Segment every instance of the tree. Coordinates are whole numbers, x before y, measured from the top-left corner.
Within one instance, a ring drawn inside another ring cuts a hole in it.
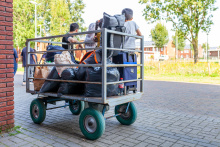
[[[163,48],[163,47],[167,42],[168,44],[169,39],[168,36],[168,32],[166,28],[163,24],[159,23],[158,22],[154,29],[151,30],[151,33],[152,39],[155,43],[155,46],[159,48]]]
[[[20,48],[23,48],[25,45],[26,39],[29,38],[34,38],[35,34],[34,17],[34,12],[35,6],[28,1],[30,0],[14,0],[13,3],[13,29],[14,47],[16,46]],[[32,41],[31,43],[31,47],[34,47],[34,43]]]
[[[218,8],[214,5],[216,1],[217,0],[140,0],[139,2],[142,4],[146,4],[146,8],[144,10],[145,19],[151,23],[162,19],[172,22],[173,26],[173,30],[181,30],[181,31],[187,40],[193,45],[194,51],[194,63],[198,63],[198,35],[201,30],[205,32],[209,32],[212,24],[213,24],[212,17],[213,17],[212,12],[216,10]]]
[[[206,47],[207,43],[203,43],[202,46],[202,47],[206,52]],[[209,43],[208,45],[208,49],[210,49]]]
[[[183,51],[185,46],[185,40],[184,36],[178,34],[182,34],[183,33],[178,33],[178,32],[177,30],[174,36],[172,36],[173,41],[173,45],[177,46],[176,45],[176,35],[178,38],[178,50],[179,50]]]
[[[82,17],[81,16],[83,12],[84,14],[83,8],[84,10],[85,5],[82,0],[43,0],[45,1],[39,0],[35,0],[37,3],[37,25],[42,25],[43,32],[45,32],[43,36],[50,35],[57,35],[66,34],[69,30],[69,25],[74,22],[80,23],[79,24],[81,31],[85,31],[85,27],[82,25],[84,21]],[[25,44],[27,38],[34,38],[35,36],[35,27],[34,23],[35,15],[35,5],[29,2],[29,0],[14,0],[13,3],[13,8],[14,12],[13,13],[14,17],[13,21],[14,25],[14,46],[19,46],[17,47],[22,48],[26,45]],[[55,40],[57,41],[61,41],[61,37]],[[31,43],[31,47],[34,47],[34,43]],[[38,28],[38,35],[40,31],[38,26]]]

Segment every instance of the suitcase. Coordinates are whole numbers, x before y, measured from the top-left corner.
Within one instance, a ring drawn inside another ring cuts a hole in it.
[[[113,63],[118,64],[137,64],[137,58],[135,53],[122,52],[121,51],[118,55],[113,57]],[[133,67],[119,67],[118,69],[120,73],[120,78],[123,78],[123,80],[130,80],[137,79],[137,67],[135,66]],[[124,83],[125,88],[124,91],[125,94],[129,93],[129,91],[133,91],[135,94],[137,90],[137,83],[136,81],[134,82],[128,82]]]

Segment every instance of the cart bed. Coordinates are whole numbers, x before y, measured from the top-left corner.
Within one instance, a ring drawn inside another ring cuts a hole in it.
[[[143,94],[142,92],[137,92],[133,94],[124,95],[120,96],[115,96],[107,97],[106,102],[100,102],[102,101],[102,97],[85,97],[81,95],[63,95],[59,97],[61,98],[73,100],[79,100],[83,101],[92,102],[103,104],[107,104],[111,106],[113,106],[129,102],[140,99]],[[47,93],[40,93],[40,95],[45,96],[57,97],[57,93],[53,92],[55,93],[49,92],[45,92]]]

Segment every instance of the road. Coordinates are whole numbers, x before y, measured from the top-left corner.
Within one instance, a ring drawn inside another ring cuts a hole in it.
[[[134,102],[138,110],[138,117],[135,123],[130,126],[122,126],[114,117],[106,121],[106,128],[105,132],[101,138],[95,141],[91,141],[84,138],[79,128],[78,121],[79,123],[78,116],[73,116],[70,112],[68,108],[63,108],[47,111],[47,115],[45,121],[40,125],[34,124],[31,119],[29,113],[30,102],[37,96],[25,93],[25,86],[21,86],[22,80],[22,75],[16,75],[15,80],[15,126],[22,126],[21,133],[14,136],[8,136],[6,133],[5,137],[0,137],[0,146],[60,146],[114,146],[114,147],[121,146],[171,146],[175,147],[190,146],[220,146],[220,105],[219,90],[220,86],[216,85],[198,84],[193,84],[173,82],[151,81],[145,81],[145,93],[141,100]]]

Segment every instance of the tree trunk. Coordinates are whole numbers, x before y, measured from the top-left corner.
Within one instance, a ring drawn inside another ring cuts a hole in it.
[[[196,64],[198,61],[198,39],[193,39],[192,46],[193,44],[194,54],[194,63]]]

